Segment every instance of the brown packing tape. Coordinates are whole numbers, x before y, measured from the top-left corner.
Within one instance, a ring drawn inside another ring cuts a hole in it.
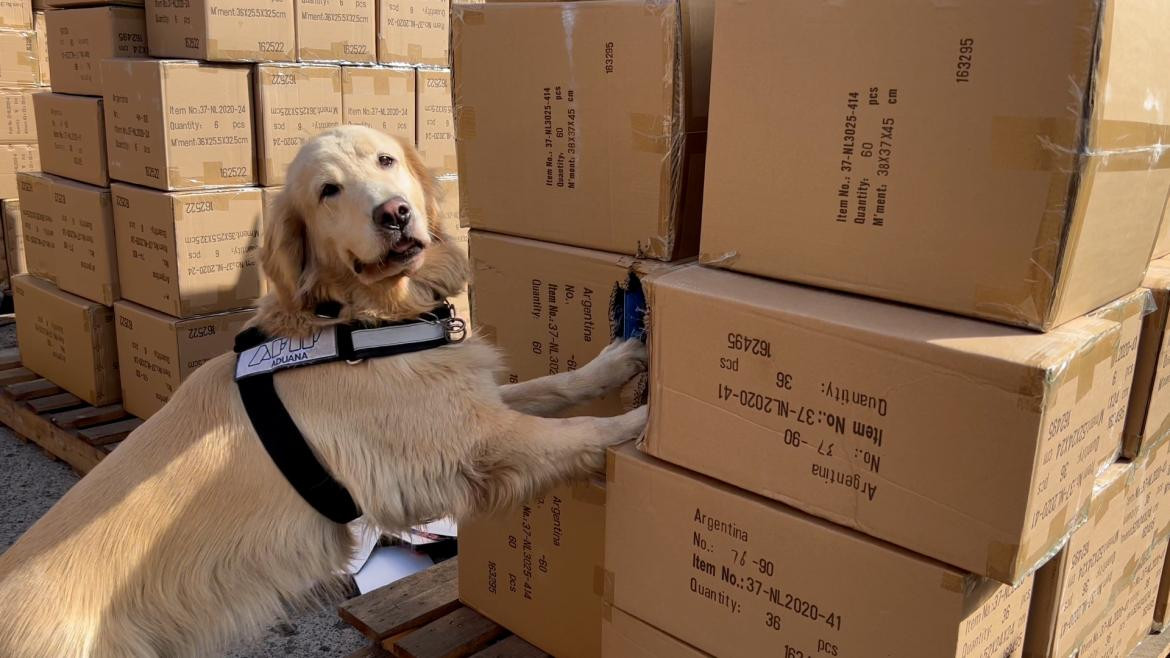
[[[606,590],[606,582],[608,573],[601,565],[594,565],[593,572],[593,578],[592,589],[594,594],[604,599]]]
[[[629,118],[632,144],[635,151],[659,154],[665,154],[670,152],[671,142],[671,118],[666,116],[642,113],[630,113]]]
[[[969,574],[961,574],[948,571],[943,571],[940,585],[943,590],[962,594],[967,592],[971,585],[971,579],[974,577]]]
[[[986,572],[989,577],[1000,582],[1009,582],[1013,580],[1012,576],[1016,570],[1016,566],[1020,552],[1019,544],[997,542],[993,541],[987,546],[987,561]]]
[[[611,571],[603,569],[603,575],[602,590],[601,594],[603,602],[610,605],[614,605],[615,597],[616,582],[615,574]]]
[[[991,119],[991,147],[993,163],[999,169],[1030,171],[1071,171],[1075,166],[1080,143],[1080,130],[1083,122],[1080,118],[1052,117],[1024,117],[996,116]]]
[[[612,622],[613,608],[612,604],[604,604],[602,610],[602,617],[605,622]]]
[[[467,25],[476,26],[484,24],[486,20],[485,12],[481,10],[471,9],[467,7],[457,7],[453,7],[452,16],[453,29],[455,23],[461,23]]]

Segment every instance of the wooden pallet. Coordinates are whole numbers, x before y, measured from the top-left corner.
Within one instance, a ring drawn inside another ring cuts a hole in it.
[[[340,617],[372,641],[371,646],[351,654],[350,658],[369,658],[391,656],[399,658],[460,658],[470,656],[474,658],[548,658],[545,653],[459,602],[457,583],[457,557],[384,587],[346,601],[339,608]]]
[[[118,403],[95,408],[24,367],[21,363],[18,349],[0,350],[0,422],[9,427],[20,437],[37,444],[52,456],[67,463],[81,474],[87,473],[143,421],[130,415]]]

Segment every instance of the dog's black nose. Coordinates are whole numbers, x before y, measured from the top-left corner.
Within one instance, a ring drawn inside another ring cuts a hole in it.
[[[412,211],[408,202],[401,197],[395,197],[374,208],[373,219],[376,224],[388,228],[402,230],[407,226],[411,218]]]

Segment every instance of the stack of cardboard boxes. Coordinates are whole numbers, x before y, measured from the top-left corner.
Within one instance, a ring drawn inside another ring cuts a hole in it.
[[[50,85],[50,74],[47,64],[44,7],[29,0],[7,0],[0,3],[0,118],[0,214],[3,218],[0,234],[0,291],[7,293],[10,289],[10,276],[25,271],[17,189],[17,173],[39,169],[39,154],[37,144],[37,128],[34,118],[33,97]],[[6,293],[3,305],[5,311],[11,311]]]
[[[21,174],[21,213],[30,275],[18,281],[16,293],[19,338],[24,365],[95,406],[121,400],[128,412],[146,418],[160,409],[183,380],[204,361],[231,349],[233,337],[252,315],[251,307],[266,288],[258,262],[266,205],[284,184],[285,170],[305,140],[342,122],[369,125],[418,145],[427,165],[440,175],[445,192],[444,219],[459,234],[458,213],[448,59],[448,0],[347,3],[258,0],[241,4],[214,1],[76,2],[57,0],[46,16],[48,63],[55,80],[54,93],[37,95],[35,124],[41,133],[41,172]]]
[[[1126,655],[1167,613],[1164,571],[1170,527],[1170,409],[1164,380],[1169,263],[1150,263],[1170,188],[1164,147],[1170,86],[1152,62],[1170,56],[1158,35],[1170,25],[1170,5],[1114,2],[902,3],[895,8],[854,3],[672,0],[653,2],[456,5],[453,16],[455,107],[463,211],[471,226],[473,319],[508,354],[511,381],[564,371],[587,363],[622,327],[606,323],[631,288],[644,287],[648,309],[650,423],[644,441],[612,452],[605,483],[561,488],[515,511],[461,526],[460,591],[464,601],[555,656],[1015,656]],[[573,414],[614,414],[631,400],[613,398]]]

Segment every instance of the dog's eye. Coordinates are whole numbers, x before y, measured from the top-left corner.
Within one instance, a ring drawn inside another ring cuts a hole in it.
[[[378,160],[379,164],[382,168],[388,168],[392,166],[396,163],[396,159],[391,156],[383,154],[378,156]]]
[[[336,195],[341,191],[341,187],[335,184],[327,183],[321,187],[320,198],[323,199]]]

